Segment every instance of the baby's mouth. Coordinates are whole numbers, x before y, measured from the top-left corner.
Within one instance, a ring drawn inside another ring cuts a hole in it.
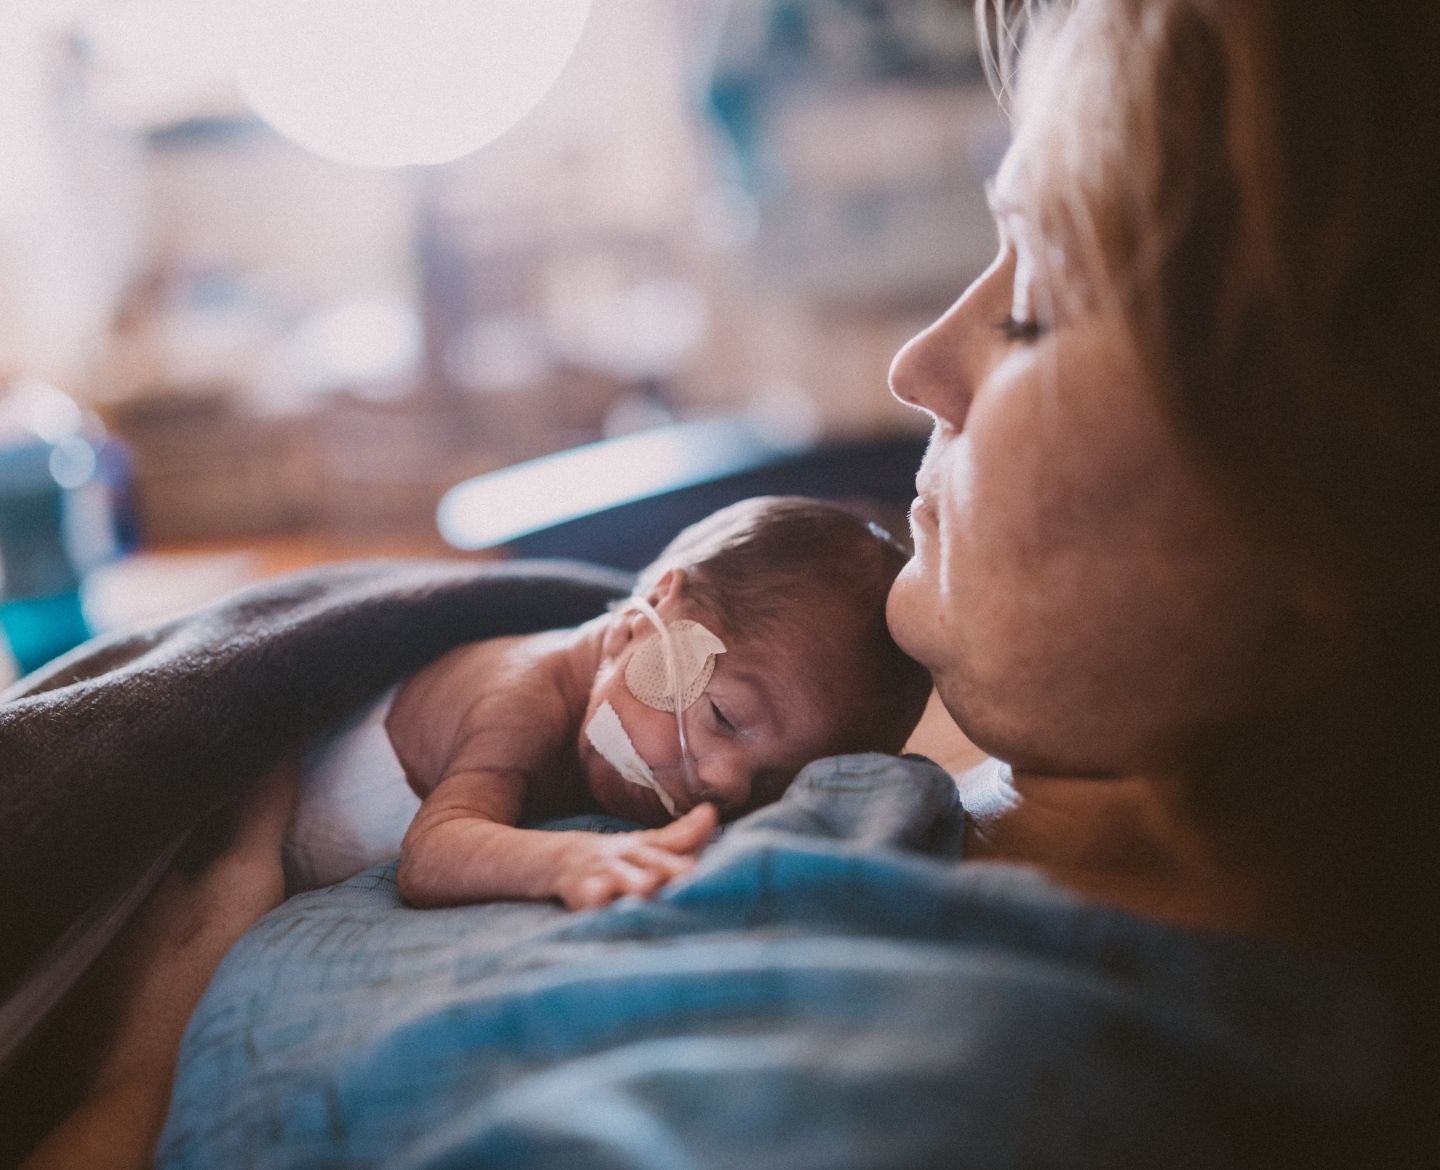
[[[675,817],[683,815],[691,810],[697,802],[692,798],[684,779],[683,771],[679,769],[667,769],[665,778],[654,777],[654,788],[657,797],[665,807],[670,816]]]
[[[666,785],[652,773],[649,786],[651,790],[668,816],[673,819],[688,811],[688,804],[683,795],[677,796],[670,786]]]

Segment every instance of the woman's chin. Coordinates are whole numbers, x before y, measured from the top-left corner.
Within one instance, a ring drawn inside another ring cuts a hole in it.
[[[897,645],[907,654],[929,668],[931,664],[924,660],[924,646],[927,634],[933,639],[933,602],[927,606],[925,598],[934,596],[919,564],[913,561],[902,569],[892,586],[886,601],[886,621],[891,636]]]

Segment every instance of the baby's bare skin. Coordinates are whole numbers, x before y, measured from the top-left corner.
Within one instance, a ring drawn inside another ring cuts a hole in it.
[[[410,784],[423,802],[403,841],[398,876],[402,896],[414,906],[437,906],[506,898],[559,899],[572,908],[598,907],[626,894],[648,895],[691,868],[721,818],[734,818],[779,798],[800,767],[848,743],[858,681],[867,677],[856,650],[834,633],[856,618],[833,600],[810,602],[790,639],[776,633],[748,640],[718,627],[713,633],[724,644],[699,694],[685,707],[686,751],[682,751],[675,712],[637,698],[625,678],[627,667],[657,634],[655,622],[715,621],[692,596],[687,570],[677,567],[664,572],[649,589],[643,608],[633,604],[570,630],[490,640],[454,650],[412,678],[397,694],[385,726]],[[649,774],[649,784],[627,778],[582,730],[607,706]],[[533,831],[517,825],[588,811],[605,812],[652,828],[621,834]]]
[[[515,827],[521,820],[605,808],[590,795],[576,747],[594,679],[615,621],[608,615],[576,629],[497,639],[460,647],[414,676],[397,694],[385,726],[409,782],[423,802],[403,841],[398,877],[401,894],[412,906],[431,907],[506,898],[559,899],[574,910],[604,905],[625,894],[648,895],[689,868],[717,825],[714,806],[702,804],[663,828],[616,834],[581,832],[552,833]]]

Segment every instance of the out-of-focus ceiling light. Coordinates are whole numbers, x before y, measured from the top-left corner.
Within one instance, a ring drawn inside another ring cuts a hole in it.
[[[235,92],[233,73],[237,17],[234,4],[205,0],[69,0],[74,10],[67,21],[56,19],[57,27],[69,26],[82,53],[89,99],[98,115],[110,124],[142,131],[162,130],[191,120],[228,120],[249,115]]]
[[[253,110],[284,135],[319,154],[346,163],[382,166],[442,163],[465,155],[504,133],[536,105],[555,82],[578,42],[592,0],[244,0],[237,69],[240,92]]]

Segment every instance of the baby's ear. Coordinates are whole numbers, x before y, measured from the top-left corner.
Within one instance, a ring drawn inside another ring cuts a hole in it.
[[[602,659],[612,660],[625,648],[634,636],[634,620],[635,614],[633,608],[623,609],[616,607],[609,613],[601,644]]]
[[[669,569],[657,580],[646,599],[658,610],[665,606],[678,604],[686,595],[688,585],[686,569],[676,567]]]

